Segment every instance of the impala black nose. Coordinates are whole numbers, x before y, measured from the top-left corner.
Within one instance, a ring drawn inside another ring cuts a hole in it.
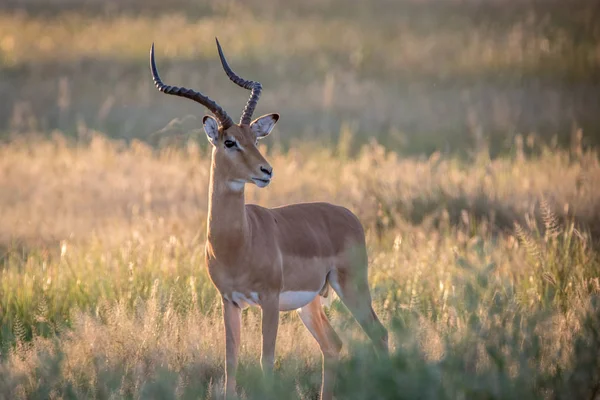
[[[271,167],[267,167],[261,166],[260,169],[262,172],[271,177],[273,168]]]

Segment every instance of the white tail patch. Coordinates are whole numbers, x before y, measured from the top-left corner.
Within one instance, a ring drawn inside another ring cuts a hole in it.
[[[287,311],[294,310],[300,308],[304,306],[314,299],[318,294],[318,292],[308,291],[286,291],[280,293],[279,300],[279,307],[280,311]]]

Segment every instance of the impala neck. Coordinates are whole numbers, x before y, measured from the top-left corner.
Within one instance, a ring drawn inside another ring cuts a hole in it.
[[[207,241],[215,256],[226,257],[233,257],[232,249],[242,249],[249,234],[249,229],[246,214],[244,191],[244,185],[229,182],[224,172],[218,167],[213,153],[211,165],[209,191],[209,196],[207,230]]]

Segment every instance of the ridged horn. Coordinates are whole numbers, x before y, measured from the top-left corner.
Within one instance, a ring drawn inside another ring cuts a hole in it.
[[[155,62],[154,51],[154,44],[153,42],[150,52],[150,63],[152,75],[155,85],[159,91],[163,92],[163,93],[187,98],[200,103],[213,113],[220,123],[223,129],[227,129],[233,125],[233,121],[232,120],[221,106],[219,106],[216,102],[199,92],[189,89],[183,87],[171,86],[164,84],[160,78]]]
[[[240,119],[240,124],[245,125],[250,124],[253,114],[262,90],[262,85],[258,82],[246,80],[240,77],[234,73],[228,64],[225,57],[220,44],[217,38],[215,38],[222,66],[230,80],[239,86],[252,91]]]

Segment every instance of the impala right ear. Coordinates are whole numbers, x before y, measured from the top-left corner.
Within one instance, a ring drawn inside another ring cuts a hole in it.
[[[219,133],[219,125],[217,121],[214,117],[208,115],[203,118],[203,124],[204,130],[210,142],[214,145],[216,145],[218,139]]]

